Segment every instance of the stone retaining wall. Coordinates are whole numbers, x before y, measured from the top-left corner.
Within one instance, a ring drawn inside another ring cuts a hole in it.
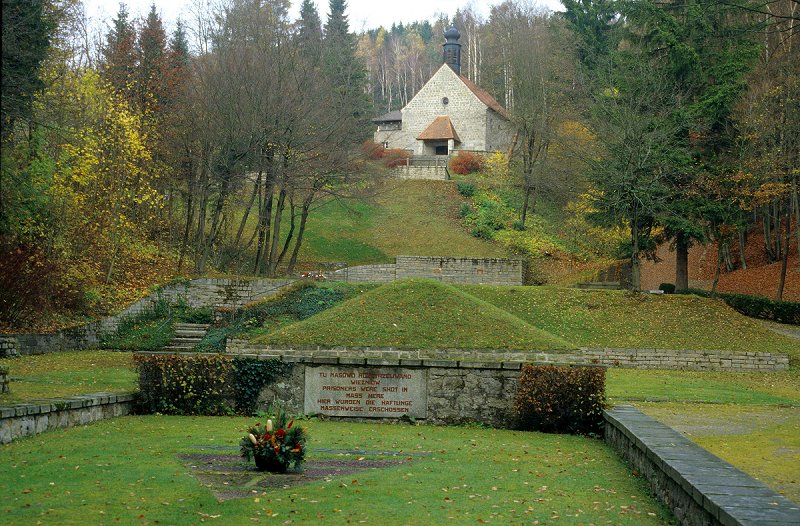
[[[94,348],[98,346],[103,335],[114,332],[122,319],[138,314],[154,305],[157,301],[164,299],[174,304],[180,300],[193,307],[235,308],[273,295],[294,281],[265,279],[250,280],[212,279],[199,279],[181,283],[171,284],[131,305],[120,313],[86,325],[49,334],[13,334],[0,336],[0,357],[18,355],[42,354],[52,352]]]
[[[352,282],[362,282],[385,283],[398,279],[420,277],[434,279],[442,282],[470,284],[511,285],[522,285],[524,273],[522,260],[487,258],[422,256],[398,256],[393,264],[359,266],[342,269],[330,274],[331,279]]]
[[[54,429],[84,425],[97,421],[114,417],[127,415],[132,412],[136,395],[132,393],[94,393],[85,395],[49,400],[23,403],[12,405],[0,406],[0,443],[5,444],[22,437],[33,435]]]
[[[657,497],[670,509],[681,524],[687,526],[726,525],[758,525],[762,526],[800,524],[800,506],[773,491],[763,484],[702,448],[676,431],[629,406],[618,406],[615,410],[605,412],[605,441],[613,448],[639,473],[647,480]]]
[[[396,264],[379,264],[377,265],[367,265],[351,267],[347,267],[336,271],[329,275],[330,279],[355,283],[388,283],[396,280]]]
[[[449,175],[446,169],[446,160],[444,165],[439,167],[433,166],[412,166],[414,165],[396,167],[393,172],[395,176],[402,179],[425,180],[449,180]]]
[[[573,351],[518,351],[475,349],[411,349],[356,347],[298,347],[274,346],[254,344],[247,340],[232,339],[227,342],[226,351],[235,354],[270,354],[315,357],[345,357],[426,360],[446,360],[567,364],[594,364],[624,368],[738,371],[780,371],[789,369],[788,355],[772,353],[643,349],[580,349]]]
[[[334,366],[348,368],[379,367],[398,367],[423,370],[425,374],[427,398],[427,408],[426,423],[443,424],[458,424],[476,422],[499,427],[509,427],[513,421],[512,406],[523,363],[477,362],[465,362],[441,360],[423,360],[309,357],[285,355],[252,355],[261,359],[279,359],[294,364],[290,372],[262,390],[258,404],[266,409],[273,400],[280,400],[290,413],[302,414],[304,410],[305,381],[306,369],[321,366]]]

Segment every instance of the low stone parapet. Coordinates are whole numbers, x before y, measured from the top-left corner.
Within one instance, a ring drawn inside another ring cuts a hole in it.
[[[400,359],[456,360],[499,362],[519,362],[545,364],[593,364],[626,368],[726,371],[753,371],[760,372],[789,370],[789,355],[774,353],[681,350],[643,349],[582,348],[564,351],[522,351],[479,349],[413,349],[370,347],[300,346],[296,347],[254,344],[247,340],[233,339],[227,341],[226,351],[233,354],[261,354]]]
[[[136,393],[94,393],[77,396],[0,406],[0,443],[5,444],[17,439],[55,429],[84,425],[101,420],[130,414],[133,410],[136,397]]]
[[[605,441],[619,453],[649,483],[655,494],[672,512],[681,524],[689,526],[702,525],[741,525],[780,526],[800,524],[800,505],[794,503],[701,447],[671,428],[629,406],[619,406],[613,410],[605,412]]]

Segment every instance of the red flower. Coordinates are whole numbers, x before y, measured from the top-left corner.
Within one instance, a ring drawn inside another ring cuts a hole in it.
[[[285,437],[286,433],[283,429],[278,429],[275,433],[275,434],[278,439],[282,439]]]
[[[280,450],[279,446],[275,446],[274,448],[274,452],[277,454],[278,454]]]
[[[271,436],[272,435],[268,432],[265,432],[264,437],[265,440],[270,440]]]

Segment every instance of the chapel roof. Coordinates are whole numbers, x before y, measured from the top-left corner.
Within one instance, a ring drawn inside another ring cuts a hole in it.
[[[458,74],[459,78],[482,103],[506,119],[510,121],[510,115],[506,109],[491,95],[486,91],[476,85],[473,81],[462,75]]]
[[[400,110],[395,110],[397,111],[392,111],[385,114],[379,117],[371,119],[375,123],[396,122],[402,122],[402,114]]]
[[[431,124],[417,137],[417,140],[447,140],[452,139],[457,142],[461,142],[459,137],[449,117],[447,116],[439,116],[433,120]]]

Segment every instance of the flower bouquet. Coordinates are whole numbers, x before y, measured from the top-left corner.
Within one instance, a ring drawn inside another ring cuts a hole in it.
[[[294,419],[286,423],[287,417],[284,411],[279,408],[274,420],[268,419],[263,427],[259,422],[248,428],[247,433],[240,441],[241,451],[241,456],[247,460],[254,459],[258,470],[280,473],[285,473],[292,463],[295,469],[302,464],[305,456],[307,435],[306,429],[299,426],[294,426]]]

